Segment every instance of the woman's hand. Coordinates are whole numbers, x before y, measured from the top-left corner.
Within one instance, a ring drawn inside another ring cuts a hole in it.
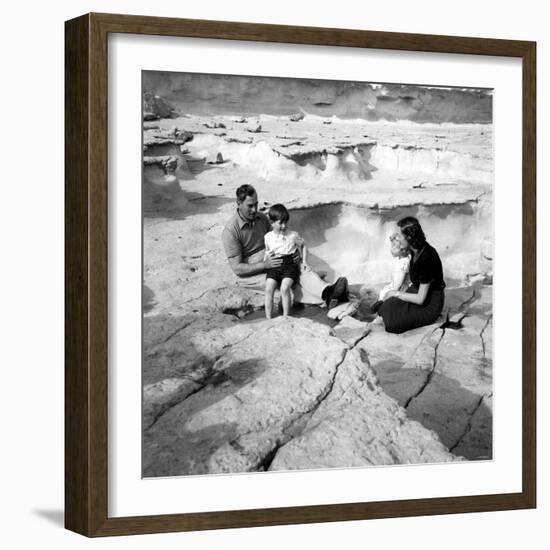
[[[389,298],[394,297],[399,298],[399,291],[395,290],[390,290],[385,294],[384,299],[385,300]]]

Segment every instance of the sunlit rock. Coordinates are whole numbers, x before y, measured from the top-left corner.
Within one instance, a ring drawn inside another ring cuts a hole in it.
[[[433,433],[406,419],[404,411],[380,389],[367,361],[359,352],[350,351],[338,338],[330,337],[328,328],[308,320],[279,318],[256,325],[236,324],[209,325],[214,339],[197,340],[198,331],[187,331],[187,326],[149,351],[159,365],[166,358],[172,367],[164,370],[166,378],[146,386],[145,397],[153,403],[144,434],[144,472],[146,476],[233,472],[275,469],[313,468],[325,465],[360,465],[455,460]],[[186,340],[189,357],[169,354],[169,349],[184,350],[177,343]],[[309,449],[307,459],[302,456],[303,448]],[[173,400],[167,409],[168,393]]]

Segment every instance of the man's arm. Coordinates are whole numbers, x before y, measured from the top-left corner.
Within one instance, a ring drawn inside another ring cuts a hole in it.
[[[282,258],[268,254],[264,261],[257,262],[252,264],[243,262],[242,253],[242,245],[234,233],[226,227],[222,233],[222,242],[229,265],[234,273],[239,277],[247,277],[262,273],[269,269],[282,265]]]

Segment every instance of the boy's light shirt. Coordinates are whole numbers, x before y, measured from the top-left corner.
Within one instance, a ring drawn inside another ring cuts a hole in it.
[[[264,238],[266,250],[266,254],[272,253],[280,255],[287,255],[292,254],[296,251],[298,247],[303,245],[303,240],[296,231],[287,231],[284,233],[277,234],[272,231],[265,234]]]

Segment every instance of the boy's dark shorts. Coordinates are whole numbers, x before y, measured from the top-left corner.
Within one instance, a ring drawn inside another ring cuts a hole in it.
[[[293,281],[293,285],[297,283],[299,279],[300,272],[300,268],[299,264],[294,263],[293,255],[292,254],[288,255],[282,255],[283,262],[280,267],[267,270],[266,275],[266,279],[272,279],[280,284],[284,278],[291,278]]]

